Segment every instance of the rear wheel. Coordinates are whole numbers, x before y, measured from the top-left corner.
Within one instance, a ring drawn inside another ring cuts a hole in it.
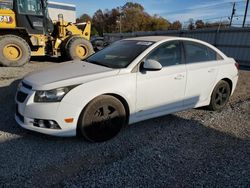
[[[211,97],[210,106],[209,104],[209,109],[215,111],[221,111],[226,105],[229,99],[231,92],[231,90],[229,84],[225,81],[221,80],[215,87]]]
[[[123,104],[117,99],[115,97],[109,96],[104,95],[99,97],[91,102],[90,103],[86,108],[80,118],[79,123],[79,130],[84,137],[89,141],[94,142],[100,142],[108,140],[112,138],[117,135],[125,124],[126,122],[126,113]]]
[[[86,59],[86,58],[94,53],[94,51],[91,43],[87,40],[81,37],[75,37],[71,39],[70,40],[65,48],[66,48],[65,50],[67,59],[73,60],[77,59],[78,60],[82,60]]]
[[[17,67],[22,66],[30,61],[31,53],[30,47],[29,46],[27,42],[23,39],[17,36],[13,35],[8,35],[0,37],[0,64],[4,66],[11,67]]]

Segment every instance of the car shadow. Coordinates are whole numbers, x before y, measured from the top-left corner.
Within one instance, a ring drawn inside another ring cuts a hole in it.
[[[14,118],[15,108],[15,94],[17,90],[18,84],[19,84],[21,80],[17,80],[13,82],[8,86],[2,87],[0,87],[0,127],[0,131],[5,132],[12,134],[15,134],[20,131],[20,128],[16,129],[16,126],[14,122],[15,122],[13,118]]]
[[[9,86],[0,88],[1,95],[0,100],[1,111],[0,116],[0,185],[24,185],[28,187],[53,186],[58,187],[80,183],[81,186],[95,186],[112,185],[115,187],[127,186],[138,187],[136,186],[146,187],[153,185],[161,187],[189,187],[198,186],[215,187],[245,186],[249,185],[249,150],[250,144],[249,140],[240,139],[232,135],[207,127],[200,122],[192,119],[185,119],[177,115],[169,115],[145,121],[129,126],[122,130],[120,134],[112,140],[102,143],[89,143],[80,138],[60,138],[52,137],[31,132],[20,128],[15,122],[14,117],[15,105],[14,101],[15,93],[19,81],[15,81]]]

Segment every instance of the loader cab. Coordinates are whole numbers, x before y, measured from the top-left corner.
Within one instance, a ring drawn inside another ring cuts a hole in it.
[[[46,0],[14,0],[13,7],[14,10],[16,14],[16,17],[17,27],[24,28],[26,28],[29,34],[47,34],[53,32],[53,28],[54,26],[52,21],[49,16],[48,11],[48,5]]]

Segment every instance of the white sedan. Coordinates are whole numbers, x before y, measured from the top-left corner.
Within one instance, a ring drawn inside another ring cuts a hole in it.
[[[84,61],[75,61],[66,63],[47,70],[31,74],[24,78],[19,86],[16,98],[16,113],[15,118],[19,125],[26,129],[50,135],[61,136],[74,136],[78,134],[93,142],[105,141],[115,136],[125,124],[129,124],[192,108],[207,106],[212,110],[221,111],[234,91],[238,80],[238,65],[234,59],[228,57],[212,45],[195,39],[159,36],[155,37],[148,37],[132,38],[119,41],[93,55]]]

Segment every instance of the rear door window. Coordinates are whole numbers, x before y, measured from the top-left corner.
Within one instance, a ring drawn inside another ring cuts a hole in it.
[[[193,42],[187,42],[185,41],[184,43],[186,55],[186,63],[190,64],[191,63],[196,63],[203,62],[214,61],[221,60],[222,58],[217,52],[210,48],[204,45]]]

